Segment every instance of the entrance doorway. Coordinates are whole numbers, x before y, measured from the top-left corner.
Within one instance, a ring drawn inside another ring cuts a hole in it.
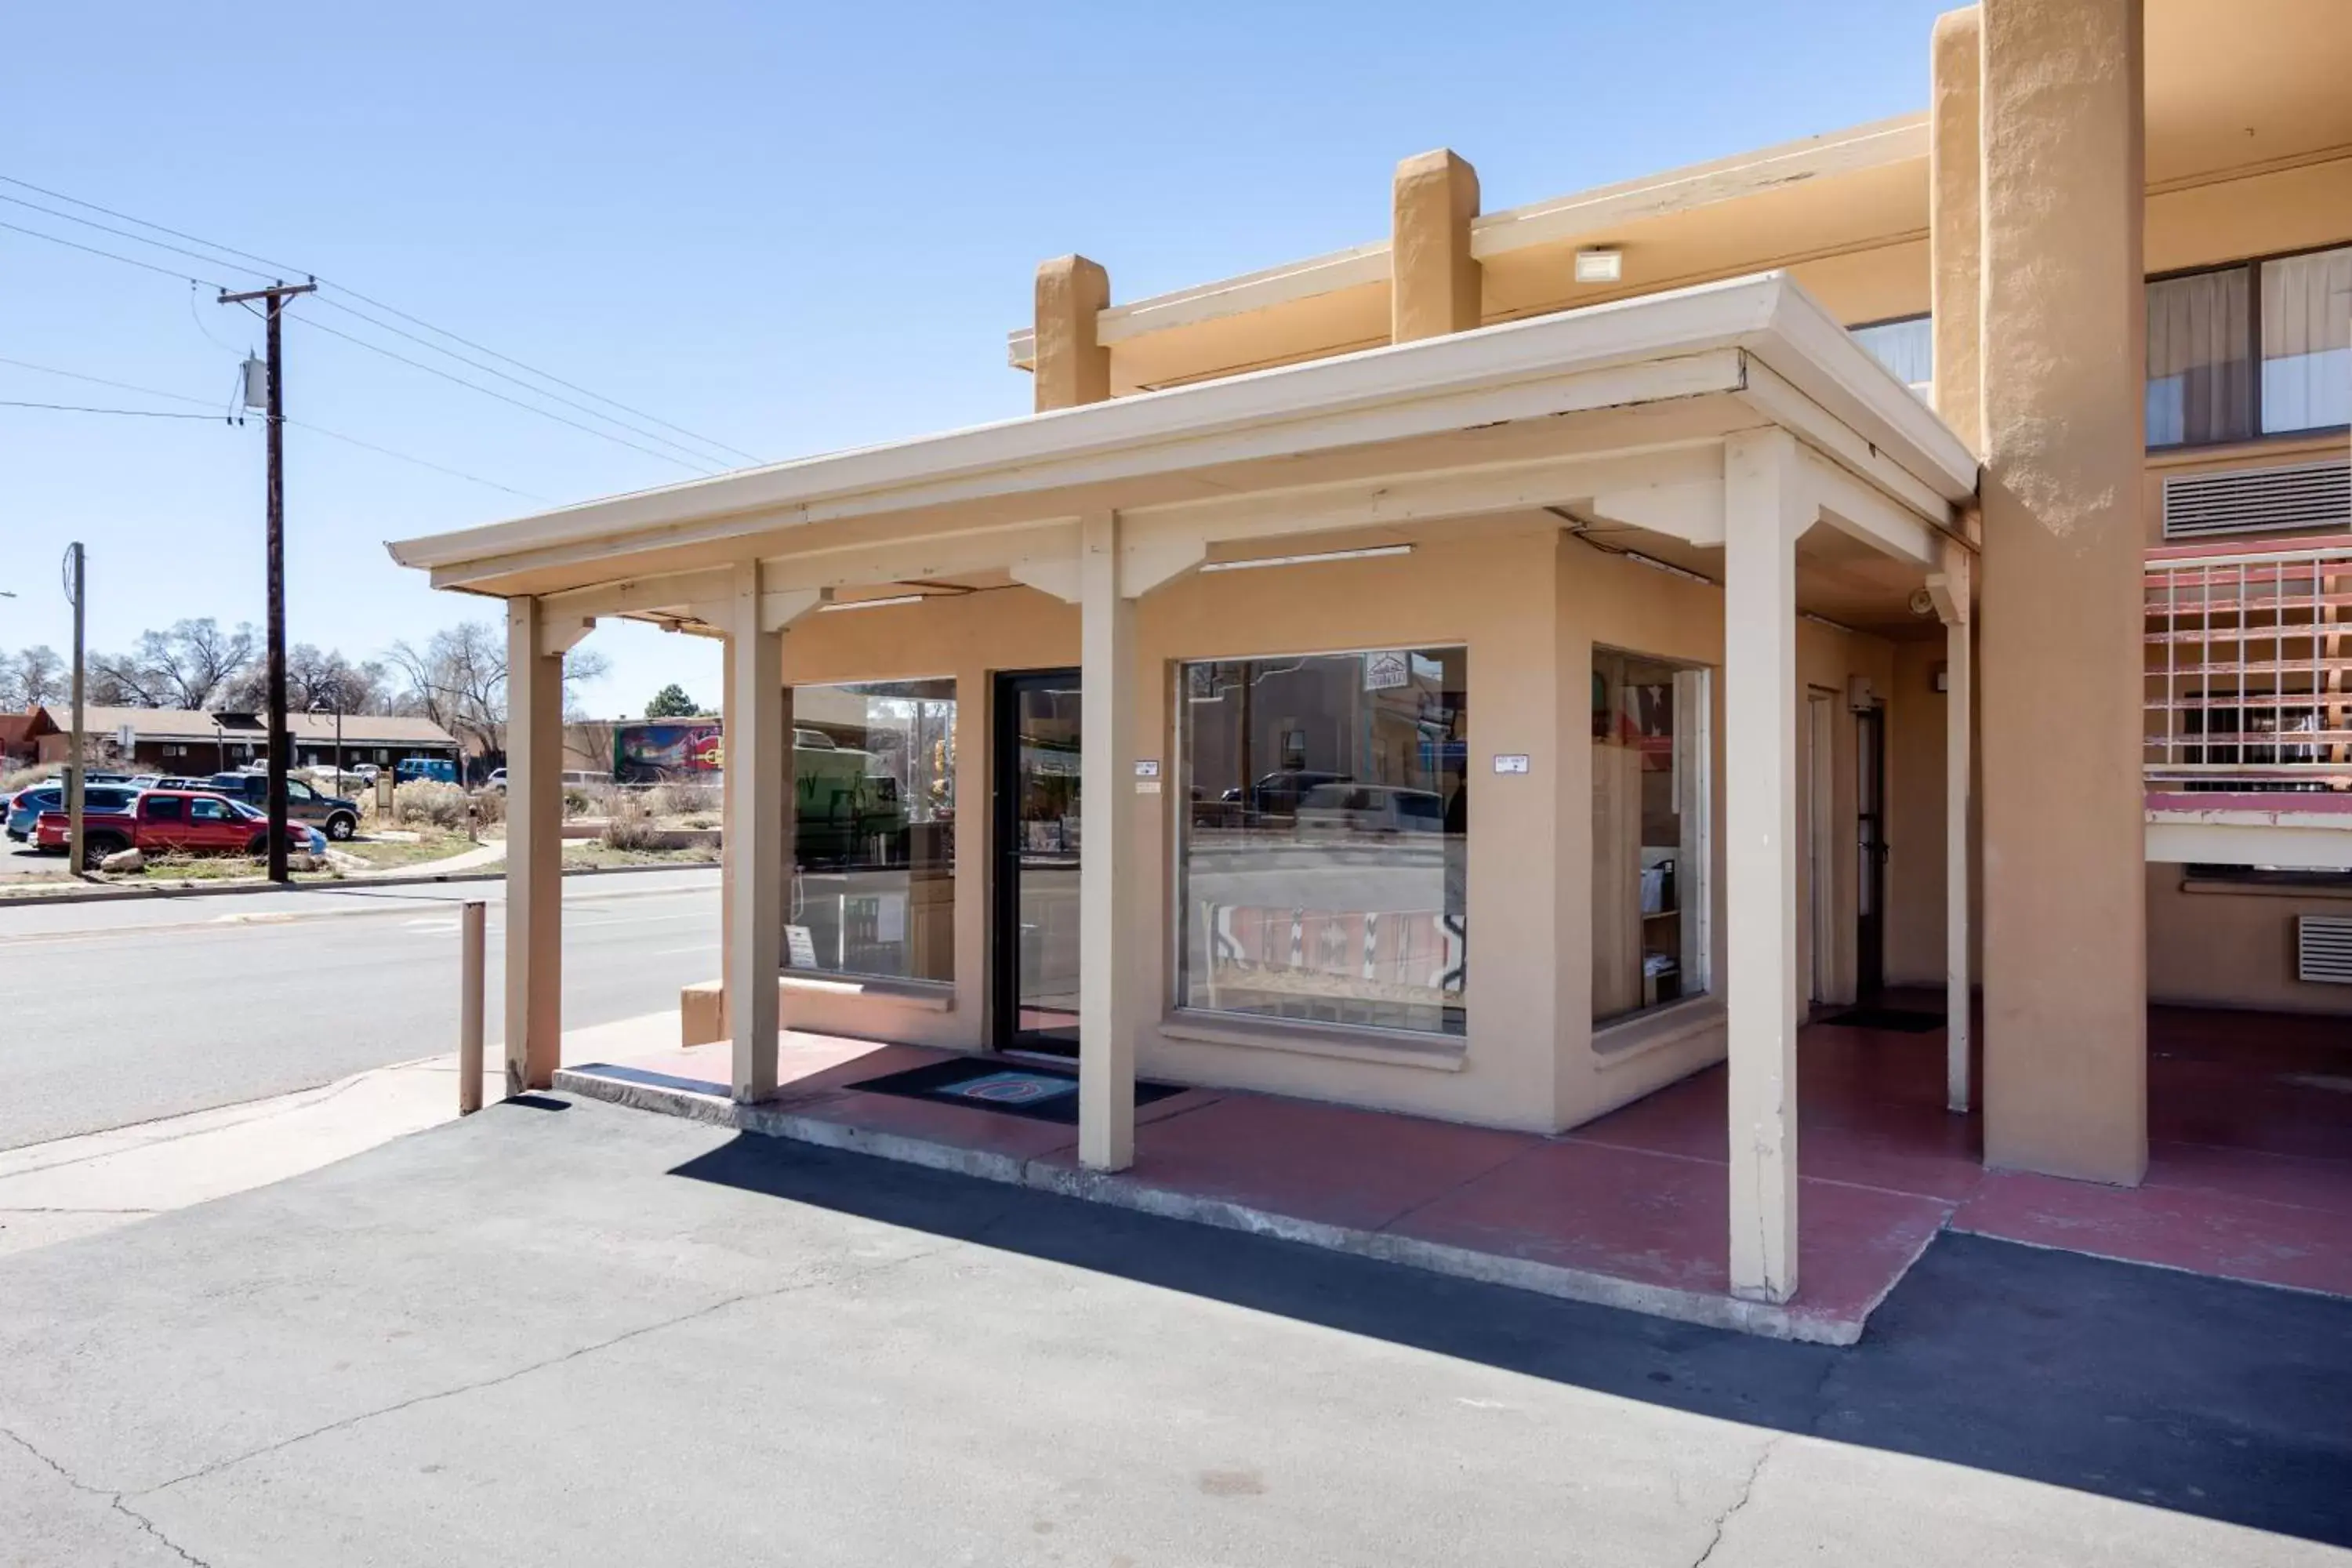
[[[993,778],[994,875],[992,879],[994,1004],[992,1035],[995,1047],[1076,1055],[1078,1040],[1081,810],[1081,687],[1076,669],[1001,673],[994,695]]]
[[[1844,1003],[1837,981],[1838,935],[1834,869],[1835,775],[1834,767],[1837,700],[1834,693],[1816,689],[1808,692],[1806,751],[1806,856],[1811,973],[1810,1000],[1816,1008]]]
[[[1884,988],[1885,870],[1887,853],[1885,827],[1885,710],[1875,705],[1856,710],[1858,845],[1857,933],[1857,991],[1865,1000]]]

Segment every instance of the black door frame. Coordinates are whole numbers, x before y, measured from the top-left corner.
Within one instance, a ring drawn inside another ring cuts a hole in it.
[[[1856,711],[1857,760],[1860,795],[1857,800],[1857,858],[1858,861],[1856,976],[1857,999],[1866,1000],[1885,986],[1885,868],[1888,852],[1886,835],[1886,709],[1874,705]]]
[[[1018,695],[1024,687],[1051,685],[1064,689],[1078,682],[1081,672],[1075,667],[996,670],[992,677],[990,727],[990,814],[992,851],[989,870],[991,996],[988,1043],[990,1050],[1038,1052],[1066,1058],[1076,1055],[1064,1042],[1025,1034],[1022,1031],[1019,963],[1021,847],[1019,837],[1017,778],[1021,762]]]

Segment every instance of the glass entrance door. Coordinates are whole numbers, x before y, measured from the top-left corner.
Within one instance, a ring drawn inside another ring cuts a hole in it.
[[[1076,1055],[1078,1041],[1081,695],[1077,670],[1007,673],[998,677],[994,711],[994,937],[996,1015],[993,1032],[996,1047]]]

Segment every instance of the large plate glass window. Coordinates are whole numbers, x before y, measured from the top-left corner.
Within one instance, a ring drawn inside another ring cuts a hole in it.
[[[1465,1031],[1466,834],[1466,651],[1459,647],[1422,647],[1187,664],[1180,668],[1179,715],[1183,811],[1178,869],[1180,1005],[1192,1009],[1335,1026],[1460,1037]]]
[[[788,969],[916,981],[953,980],[955,776],[958,703],[952,679],[795,687],[793,693],[793,765],[795,866],[786,921],[784,962]]]
[[[2150,279],[2147,285],[2146,440],[2150,447],[2193,446],[2336,428],[2352,422],[2352,246]]]
[[[1709,723],[1708,671],[1638,654],[1595,647],[1591,681],[1593,797],[1592,930],[1592,1009],[1595,1024],[1611,1022],[1709,991]]]

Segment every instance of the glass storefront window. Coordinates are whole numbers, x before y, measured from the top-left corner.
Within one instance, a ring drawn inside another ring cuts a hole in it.
[[[1597,647],[1592,660],[1591,718],[1593,796],[1592,931],[1592,1014],[1596,1025],[1706,993],[1708,985],[1708,847],[1709,770],[1707,671]]]
[[[1186,796],[1179,858],[1179,1004],[1186,1008],[1338,1026],[1460,1036],[1465,1032],[1466,817],[1466,649],[1444,647],[1187,664],[1179,672],[1181,788]]]
[[[942,983],[953,979],[956,682],[938,679],[794,688],[793,759],[795,868],[786,918],[784,963],[790,970]]]

